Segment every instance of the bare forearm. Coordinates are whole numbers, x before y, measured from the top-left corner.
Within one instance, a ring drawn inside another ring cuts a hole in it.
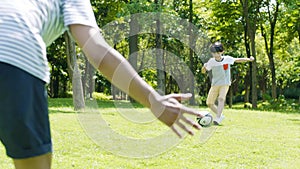
[[[130,92],[130,96],[142,104],[147,107],[150,107],[149,98],[150,95],[159,95],[141,78],[125,58],[115,50],[111,49],[102,60],[98,68],[101,73],[116,86],[123,91],[129,94]]]
[[[118,52],[106,43],[99,31],[99,30],[92,28],[80,25],[73,25],[70,27],[74,37],[79,45],[81,47],[91,63],[110,81],[121,90],[129,94],[133,98],[145,106],[150,108],[149,97],[152,96],[159,96],[158,93],[142,80],[137,73],[125,58]]]
[[[254,57],[251,56],[250,58],[237,58],[236,57],[235,62],[239,63],[246,62],[250,62],[254,61]]]

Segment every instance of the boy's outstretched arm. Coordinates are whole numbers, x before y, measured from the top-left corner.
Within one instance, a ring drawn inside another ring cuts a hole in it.
[[[189,94],[173,94],[162,96],[159,94],[141,78],[124,57],[118,52],[108,45],[101,35],[99,30],[88,26],[76,24],[70,26],[71,33],[90,61],[106,78],[123,91],[129,94],[134,99],[150,109],[157,118],[172,129],[180,138],[182,135],[175,126],[174,123],[192,136],[194,133],[190,126],[192,126],[197,129],[201,128],[195,121],[184,116],[185,113],[195,116],[201,116],[200,113],[179,103],[179,100],[188,99],[192,96]]]
[[[254,61],[254,57],[252,56],[249,58],[235,58],[235,62],[239,63],[244,62],[250,62]]]

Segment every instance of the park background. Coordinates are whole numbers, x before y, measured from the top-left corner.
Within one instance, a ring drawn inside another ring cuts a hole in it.
[[[247,57],[254,56],[256,60],[251,64],[236,64],[232,69],[232,83],[227,100],[228,105],[240,102],[245,103],[245,107],[278,109],[282,106],[289,106],[283,110],[299,109],[300,96],[300,38],[299,1],[268,0],[252,1],[248,0],[236,1],[232,0],[216,1],[194,0],[186,1],[164,1],[160,0],[150,1],[145,0],[127,1],[103,1],[91,0],[99,27],[103,29],[103,34],[109,43],[125,57],[129,60],[138,73],[152,86],[163,93],[189,92],[193,94],[190,104],[205,105],[205,101],[210,85],[209,75],[201,74],[202,65],[211,57],[208,50],[210,43],[216,41],[221,41],[225,48],[225,54],[235,57]],[[48,49],[48,57],[51,70],[51,81],[48,87],[48,93],[50,98],[69,97],[73,96],[83,103],[85,98],[92,98],[92,93],[95,92],[110,96],[114,99],[128,99],[127,95],[121,92],[109,83],[99,72],[95,71],[81,52],[65,34],[51,45]],[[186,76],[178,63],[169,61],[170,52],[186,65],[193,74],[192,76]],[[154,48],[163,50],[154,54],[151,61],[147,61],[147,51]],[[76,102],[75,108],[80,108],[85,104]],[[146,29],[152,29],[150,33],[143,33]],[[158,18],[149,18],[155,13]],[[187,39],[188,42],[183,43],[182,39]],[[166,19],[165,15],[172,16]],[[184,82],[188,83],[178,85]]]
[[[131,137],[141,137],[136,134],[130,132],[131,124],[119,122],[119,115],[113,108],[116,100],[140,106],[132,100],[125,94],[113,86],[98,72],[89,64],[85,56],[66,33],[47,48],[47,55],[51,72],[51,82],[47,85],[49,100],[50,118],[55,149],[54,158],[54,168],[233,168],[297,168],[300,164],[300,105],[300,3],[296,0],[117,0],[91,0],[98,24],[108,42],[125,57],[126,57],[137,71],[149,84],[162,93],[174,93],[189,92],[194,95],[186,105],[202,110],[206,109],[205,103],[210,84],[209,74],[201,74],[202,65],[211,57],[208,48],[212,41],[221,41],[224,45],[226,54],[235,57],[255,57],[255,61],[251,63],[237,64],[232,67],[232,84],[227,99],[227,104],[225,109],[226,119],[224,123],[206,143],[199,143],[200,131],[194,138],[188,137],[173,149],[159,156],[148,159],[134,159],[119,157],[103,150],[93,143],[84,132],[78,121],[76,112],[86,106],[86,102],[96,100],[110,124],[116,123],[116,131],[127,129]],[[176,56],[179,61],[187,66],[193,74],[185,77],[185,71],[176,63],[172,62],[168,59],[171,54]],[[12,168],[11,161],[5,157],[5,150],[1,147],[0,168]],[[159,131],[165,129],[161,124],[140,129],[139,134],[148,131]],[[147,57],[148,49],[158,49],[151,58]],[[143,33],[143,29],[150,29],[156,33]],[[149,17],[154,13],[155,17],[149,22]],[[180,39],[187,39],[187,43],[183,43]],[[163,17],[168,15],[169,20]]]

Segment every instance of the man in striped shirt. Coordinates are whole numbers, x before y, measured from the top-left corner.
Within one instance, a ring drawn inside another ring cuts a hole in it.
[[[188,99],[191,94],[172,94],[164,96],[160,95],[140,78],[124,57],[108,45],[102,37],[99,31],[89,0],[1,0],[0,3],[0,139],[6,149],[7,155],[13,159],[16,168],[44,169],[51,168],[52,145],[51,140],[48,114],[47,99],[45,84],[49,82],[49,70],[46,55],[46,47],[65,31],[69,31],[78,44],[86,54],[90,62],[110,80],[114,84],[146,107],[150,108],[154,115],[161,121],[168,126],[180,137],[183,134],[178,131],[178,127],[182,129],[193,136],[193,131],[187,126],[192,126],[197,129],[201,128],[198,124],[182,115],[186,113],[196,116],[201,116],[198,112],[182,105],[177,101],[181,99]]]

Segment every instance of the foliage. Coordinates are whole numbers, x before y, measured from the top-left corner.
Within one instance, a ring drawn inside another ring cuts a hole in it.
[[[111,97],[111,96],[106,95],[103,93],[93,92],[92,96],[93,98],[93,99],[105,101],[113,99]]]
[[[222,1],[222,2],[215,0],[217,1],[208,2],[210,3],[206,2],[205,1],[206,7],[205,11],[203,11],[203,15],[207,15],[205,19],[206,19],[206,24],[208,27],[208,33],[212,41],[222,41],[228,51],[229,50],[238,51],[238,43],[241,43],[243,38],[243,23],[241,19],[242,15],[241,7],[239,3],[231,1]],[[207,12],[208,9],[211,12]]]
[[[111,94],[111,85],[109,81],[102,75],[98,72],[97,71],[95,82],[95,91],[98,92],[105,93],[103,94],[107,95]]]
[[[296,0],[284,0],[283,2],[284,6],[281,7],[282,12],[280,16],[280,29],[277,31],[280,32],[280,36],[285,40],[278,42],[281,44],[285,42],[289,43],[290,42],[294,40],[294,38],[298,36],[298,40],[300,40],[300,15],[299,10],[300,6],[300,2]]]
[[[269,96],[268,96],[266,101],[262,102],[259,104],[258,105],[258,109],[260,110],[273,111],[277,111],[287,113],[300,112],[300,107],[299,100],[297,99],[286,99],[284,95],[280,95],[277,99],[273,99]]]
[[[283,48],[278,49],[278,53],[280,57],[277,58],[279,61],[276,66],[277,66],[276,72],[278,81],[278,85],[281,90],[283,90],[286,88],[299,88],[300,80],[300,54],[299,41],[297,44],[296,40],[293,40]]]
[[[66,55],[66,50],[65,45],[64,38],[61,36],[47,48],[47,56],[51,73],[49,88],[48,92],[49,96],[56,98],[59,97],[65,97],[67,96],[67,92],[69,89],[68,87],[70,83],[69,81],[70,79],[69,75],[68,70]]]
[[[125,58],[129,58],[129,44],[128,40],[130,27],[129,23],[131,14],[142,14],[146,12],[163,12],[175,17],[171,18],[162,18],[162,21],[169,24],[163,25],[162,45],[161,47],[164,51],[165,62],[169,61],[167,55],[172,55],[176,56],[188,66],[190,62],[189,54],[190,44],[182,41],[179,39],[188,39],[188,33],[187,26],[190,10],[189,1],[172,0],[165,0],[160,7],[157,3],[162,1],[138,0],[91,0],[92,4],[99,27],[104,30],[103,34],[109,43],[122,54]],[[245,25],[242,10],[241,3],[246,1],[221,0],[204,0],[202,1],[193,1],[193,15],[192,22],[195,27],[193,31],[197,35],[194,52],[194,64],[192,68],[195,79],[196,96],[202,104],[208,92],[210,82],[208,76],[200,73],[202,65],[211,57],[209,53],[208,48],[210,41],[220,40],[224,43],[226,50],[226,54],[236,57],[244,57],[248,56],[244,29]],[[299,90],[300,80],[300,59],[299,9],[299,2],[295,0],[277,0],[280,4],[277,25],[275,29],[274,50],[274,59],[276,71],[276,80],[278,95],[284,95],[286,99],[294,98],[298,95],[289,91]],[[60,38],[51,45],[48,49],[48,58],[51,70],[51,83],[48,85],[49,97],[66,97],[71,88],[70,79],[66,62],[65,49],[63,40]],[[266,99],[271,90],[271,77],[270,65],[265,48],[264,40],[258,28],[255,39],[258,91],[260,101],[271,101]],[[150,60],[147,51],[156,47],[155,34],[141,33],[138,37],[138,73],[153,87],[157,87],[156,72]],[[233,96],[234,100],[241,101],[248,89],[246,84],[252,82],[249,74],[250,64],[239,64],[233,66],[232,73],[232,82]],[[262,25],[267,31],[270,27],[270,23],[266,20],[268,14],[267,7],[274,13],[272,6],[274,2],[266,0],[262,0],[259,11],[262,12],[258,18],[257,23]],[[111,94],[111,84],[98,72],[95,77],[95,91],[109,95]],[[173,76],[167,72],[166,75],[166,89],[167,93],[176,92],[181,92],[177,83]],[[155,29],[152,23],[147,23],[149,15],[138,18],[138,30],[148,32],[149,27]],[[78,63],[84,75],[85,71],[85,60],[79,57]],[[249,12],[254,12],[253,0],[247,0],[249,3]],[[181,70],[176,66],[171,70],[179,72],[183,70]],[[189,79],[180,79],[184,81],[189,81]],[[251,13],[249,17],[253,17]]]

